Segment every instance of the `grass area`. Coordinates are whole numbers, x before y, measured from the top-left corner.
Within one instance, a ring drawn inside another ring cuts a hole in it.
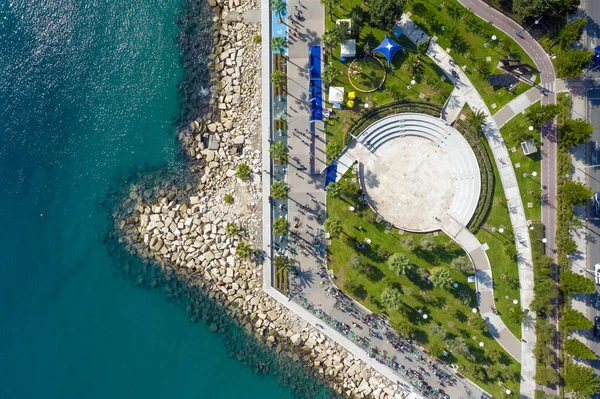
[[[494,190],[493,195],[494,203],[483,226],[476,235],[480,243],[487,244],[489,248],[486,252],[490,262],[492,270],[495,296],[498,300],[495,306],[502,320],[517,338],[521,339],[521,325],[515,322],[510,316],[510,308],[514,307],[511,301],[515,299],[520,300],[518,265],[516,259],[509,256],[504,249],[509,246],[515,247],[510,218],[500,177],[495,162],[492,162],[494,177]],[[485,146],[490,158],[493,159],[489,145],[485,142]],[[505,231],[500,234],[501,227]]]
[[[520,366],[506,353],[489,333],[480,331],[473,323],[471,310],[476,304],[474,285],[467,282],[466,275],[450,267],[452,260],[465,254],[463,250],[444,234],[432,237],[437,245],[435,250],[425,251],[419,248],[419,243],[427,235],[411,234],[399,234],[397,230],[387,229],[385,221],[377,222],[375,213],[355,197],[344,198],[327,197],[328,217],[340,219],[343,229],[340,238],[332,239],[328,265],[335,272],[337,285],[375,313],[385,314],[401,334],[409,324],[414,330],[415,338],[428,349],[430,354],[458,364],[460,372],[494,395],[500,395],[501,389],[496,382],[500,380],[510,389],[517,393],[519,384]],[[426,282],[425,276],[433,267],[447,267],[458,287],[449,289],[435,288]],[[386,262],[389,254],[405,254],[418,272],[398,276],[390,270]],[[441,355],[443,349],[448,349],[455,338],[463,339],[468,346],[469,359],[461,354],[448,358]],[[391,308],[382,303],[381,296],[383,291],[389,287],[401,290],[401,307]],[[431,333],[430,327],[433,323],[441,326],[447,334],[446,339]],[[354,269],[349,263],[352,254],[360,255],[362,266]],[[372,241],[362,249],[357,249],[357,243],[365,243],[366,237]],[[473,336],[484,343],[484,351],[479,347]],[[499,359],[494,359],[490,353],[500,353]],[[350,170],[344,179],[352,178]],[[354,213],[349,210],[350,206],[356,207]],[[423,312],[430,317],[426,320],[422,316]],[[410,240],[417,248],[411,248]],[[484,363],[488,369],[480,367]]]
[[[416,47],[405,35],[393,40],[404,47],[407,51],[395,53],[391,67],[387,69],[387,76],[384,84],[381,89],[371,93],[355,93],[361,99],[355,102],[355,107],[351,109],[336,110],[337,119],[331,119],[327,121],[327,133],[334,136],[343,135],[344,122],[363,110],[365,102],[371,106],[378,105],[383,105],[398,99],[420,99],[421,93],[425,100],[436,104],[443,105],[454,87],[437,66],[428,56],[416,56]],[[357,37],[357,53],[363,53],[366,43],[371,50],[382,41],[385,35],[390,33],[377,28],[370,25],[368,21],[367,8],[361,0],[342,0],[342,8],[332,10],[332,18],[326,16],[325,22],[327,30],[335,28],[335,20],[340,19],[349,19],[354,11],[358,12],[364,20]],[[326,63],[333,65],[339,73],[332,86],[344,87],[347,93],[353,90],[348,80],[348,70],[352,61],[340,62],[340,46],[336,45],[327,57]],[[387,63],[383,57],[381,59],[387,68]],[[411,85],[413,78],[417,83]],[[363,64],[365,60],[361,60],[359,64]]]
[[[373,91],[380,87],[384,83],[386,76],[386,67],[378,58],[367,58],[357,59],[353,61],[348,69],[348,73],[349,79],[354,87],[365,92]]]
[[[541,206],[542,202],[541,183],[541,148],[540,143],[541,137],[540,132],[536,129],[529,131],[528,129],[530,125],[524,114],[518,114],[504,126],[500,131],[508,149],[515,172],[527,219],[534,221],[541,221]],[[533,138],[539,151],[528,156],[524,154],[519,143],[529,138]],[[528,203],[534,205],[529,208]],[[516,151],[511,151],[512,148],[516,148]],[[538,176],[532,176],[533,172]]]
[[[521,81],[512,93],[503,88],[495,90],[488,83],[485,74],[477,71],[479,65],[487,63],[491,73],[502,73],[496,66],[501,58],[516,58],[535,67],[533,62],[517,43],[490,23],[480,19],[463,7],[455,0],[414,0],[407,5],[406,10],[412,13],[411,19],[430,36],[438,36],[438,44],[443,48],[450,48],[452,56],[459,66],[467,66],[467,74],[474,85],[490,109],[493,114],[518,95],[531,87]],[[491,107],[495,102],[496,108]],[[491,39],[494,34],[496,40]]]

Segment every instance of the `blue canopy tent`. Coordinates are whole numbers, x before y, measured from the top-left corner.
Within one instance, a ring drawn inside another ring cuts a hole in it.
[[[403,47],[395,42],[391,39],[390,39],[388,35],[385,35],[385,38],[379,46],[373,50],[373,53],[379,53],[385,56],[388,62],[388,67],[392,66],[391,65],[391,61],[396,52],[403,49]]]

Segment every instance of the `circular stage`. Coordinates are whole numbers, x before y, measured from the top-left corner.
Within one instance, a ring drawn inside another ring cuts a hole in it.
[[[409,231],[424,232],[439,230],[442,223],[450,218],[466,227],[472,217],[478,202],[481,186],[479,166],[471,147],[461,134],[442,120],[425,114],[402,113],[384,118],[371,125],[362,132],[350,150],[352,156],[359,161],[359,180],[370,206],[383,218],[398,228]]]

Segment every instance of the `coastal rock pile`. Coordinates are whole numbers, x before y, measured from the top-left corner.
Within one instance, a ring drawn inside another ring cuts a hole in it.
[[[228,315],[249,333],[263,342],[279,355],[303,364],[318,377],[327,380],[337,393],[347,397],[404,398],[406,393],[377,374],[362,361],[265,294],[262,289],[261,267],[236,257],[236,248],[243,239],[260,248],[261,210],[260,96],[260,47],[251,40],[259,32],[259,26],[241,22],[229,15],[246,11],[253,4],[247,1],[242,5],[239,0],[210,1],[217,14],[214,30],[215,49],[210,62],[213,68],[213,112],[190,123],[186,131],[180,134],[180,139],[194,162],[193,171],[199,177],[190,190],[196,193],[183,200],[179,196],[162,193],[158,199],[151,200],[143,185],[132,185],[124,205],[130,212],[116,217],[116,224],[122,234],[120,240],[128,251],[158,262],[166,276],[175,276],[189,285],[209,293],[209,297],[225,306]],[[251,177],[247,182],[235,178],[235,168],[241,163],[247,163],[252,169]],[[226,234],[229,222],[237,225],[240,234]],[[223,194],[232,194],[235,202],[229,206],[223,200]],[[210,324],[212,330],[219,330],[219,324]]]

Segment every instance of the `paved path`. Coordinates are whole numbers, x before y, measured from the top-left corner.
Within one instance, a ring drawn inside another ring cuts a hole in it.
[[[482,126],[486,138],[491,148],[500,176],[507,202],[512,226],[515,237],[515,242],[518,253],[519,277],[521,286],[520,291],[521,306],[528,311],[533,297],[533,277],[532,256],[528,226],[514,170],[512,166],[507,148],[502,138],[498,127],[487,106],[464,72],[459,68],[455,68],[455,64],[449,55],[436,43],[432,42],[429,47],[428,54],[453,82],[464,91],[467,102],[473,111],[483,111],[487,117],[487,124]],[[535,381],[535,359],[533,355],[533,350],[536,340],[534,328],[535,316],[534,312],[530,312],[530,321],[524,324],[522,329],[521,360],[522,379],[521,384],[521,396],[533,399],[536,386]],[[409,38],[415,42],[427,39],[426,35],[413,31]],[[461,79],[457,80],[452,76],[451,70],[455,70]],[[403,16],[403,20],[407,17]]]
[[[464,93],[457,88],[455,88],[447,100],[442,111],[442,118],[449,123],[453,123],[458,117],[463,108],[466,103],[466,98],[464,97]]]
[[[508,122],[518,114],[523,112],[531,105],[540,100],[542,96],[540,91],[536,88],[531,88],[531,89],[515,98],[499,110],[493,117],[498,127],[501,128]]]

